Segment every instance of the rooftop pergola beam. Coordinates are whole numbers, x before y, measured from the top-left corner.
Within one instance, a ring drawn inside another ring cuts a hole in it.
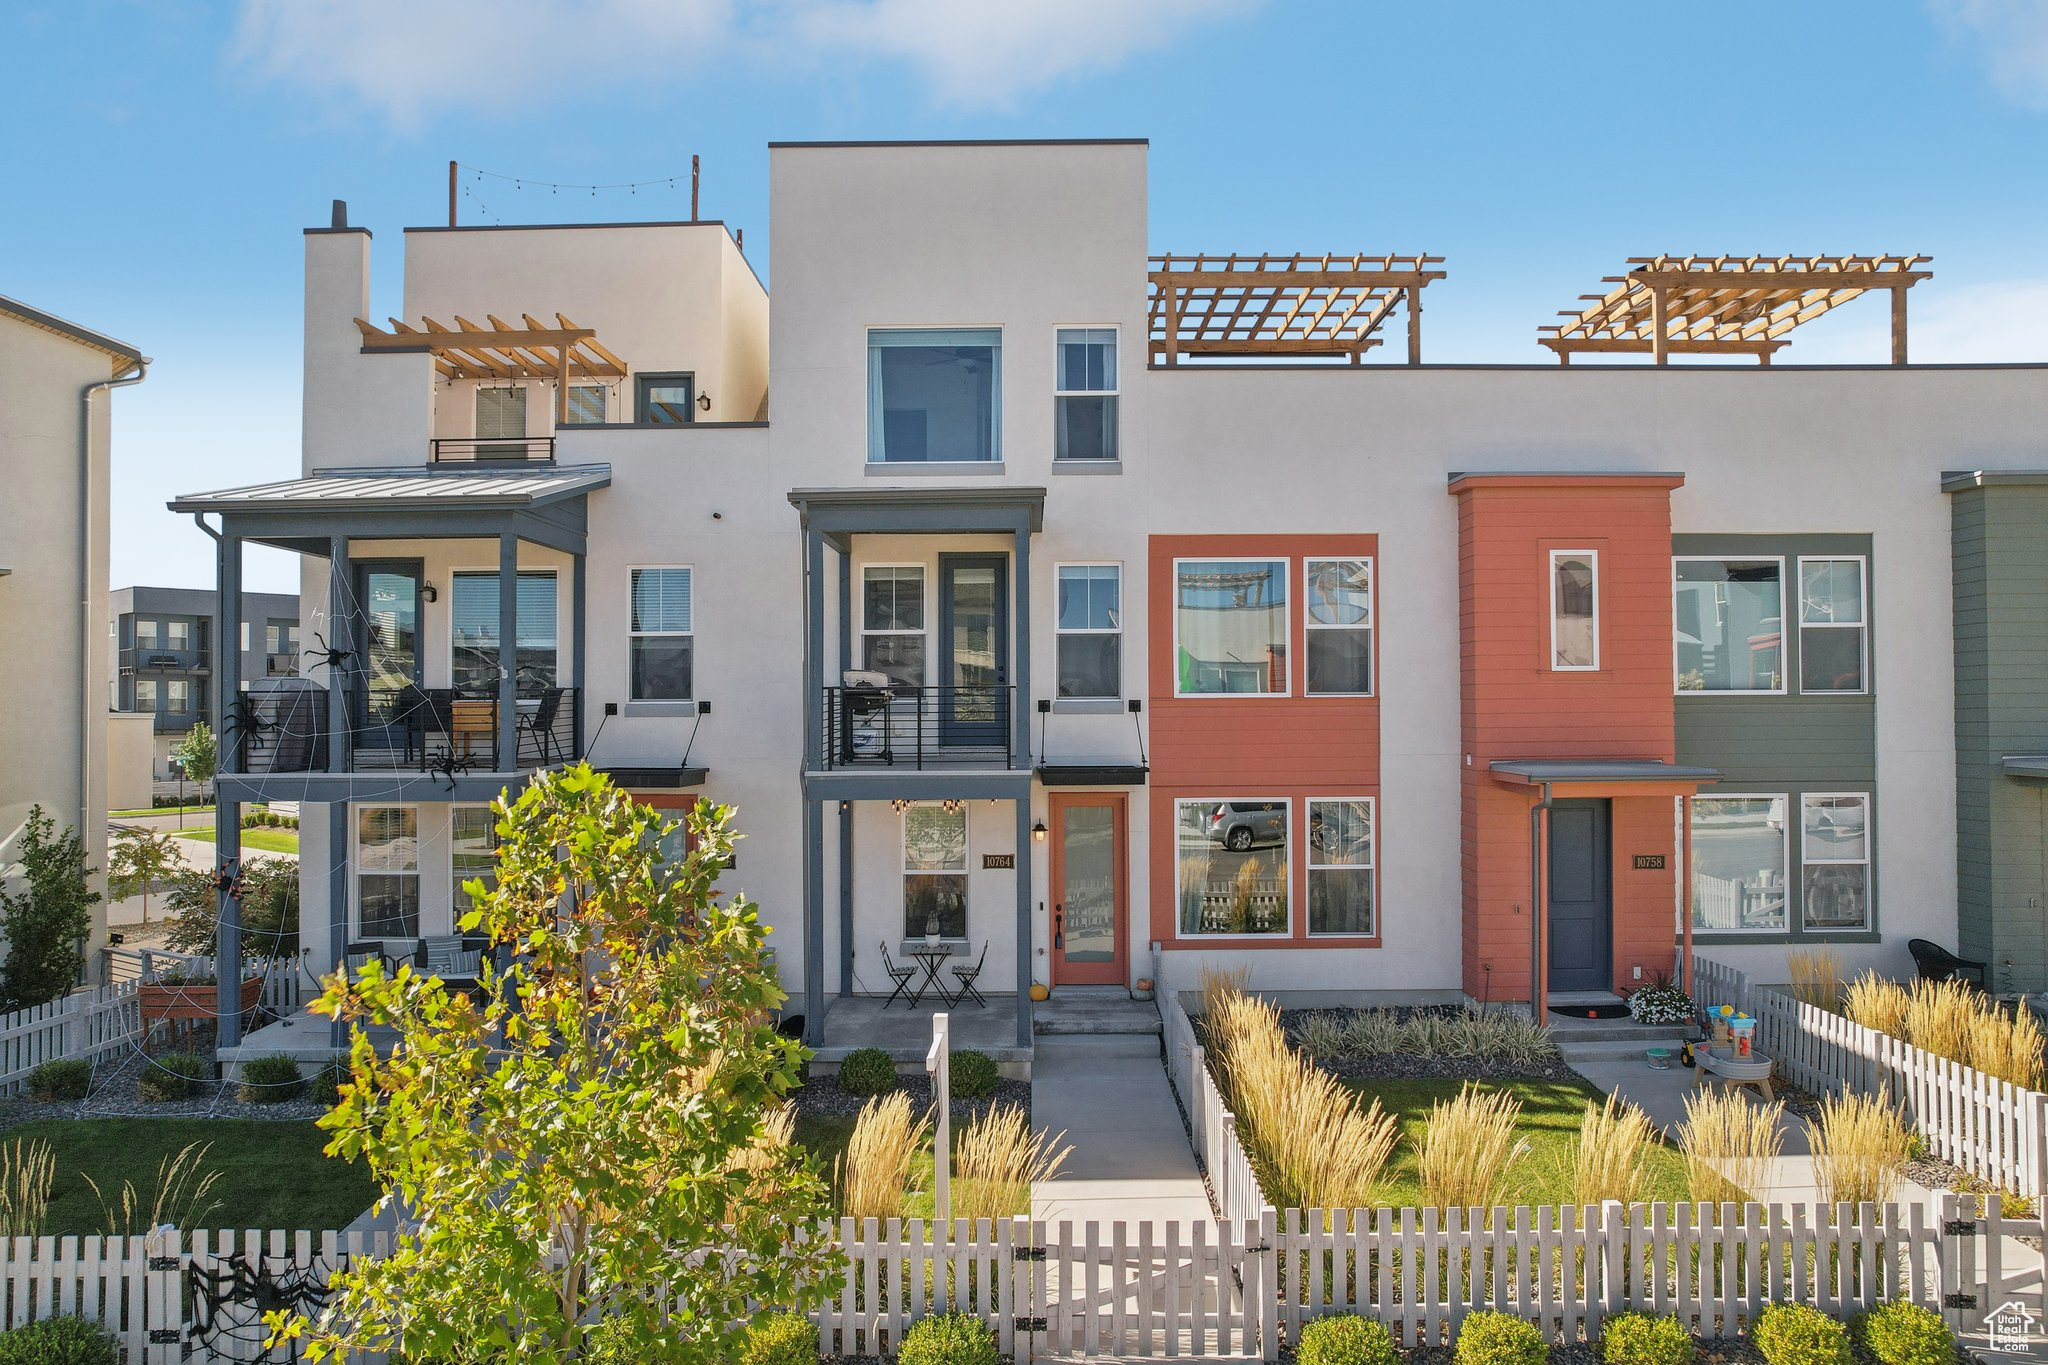
[[[1420,289],[1445,276],[1439,256],[1304,255],[1218,256],[1165,253],[1149,261],[1148,352],[1154,362],[1171,366],[1180,354],[1342,356],[1357,364],[1362,353],[1378,343],[1372,335],[1403,302],[1409,306],[1409,361],[1419,363]]]

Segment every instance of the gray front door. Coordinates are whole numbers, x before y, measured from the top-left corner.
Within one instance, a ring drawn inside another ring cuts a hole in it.
[[[1549,989],[1553,991],[1606,991],[1612,989],[1611,805],[1607,799],[1559,799],[1550,809],[1548,853]]]

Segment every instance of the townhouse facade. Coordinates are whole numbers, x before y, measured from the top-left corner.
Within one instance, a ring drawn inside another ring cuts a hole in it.
[[[770,149],[773,302],[722,223],[409,230],[402,319],[369,319],[368,232],[344,223],[308,232],[304,463],[275,483],[178,499],[220,532],[230,597],[249,541],[302,554],[304,633],[322,635],[300,679],[255,682],[237,714],[221,799],[301,801],[306,937],[323,967],[362,944],[451,935],[466,878],[489,866],[488,800],[534,768],[585,756],[649,802],[678,809],[703,794],[737,806],[745,838],[723,883],[759,901],[811,1040],[832,1043],[836,1006],[891,991],[890,965],[935,938],[1015,1006],[1017,1050],[1029,1057],[1032,986],[1190,985],[1206,965],[1245,969],[1261,990],[1532,1002],[1631,989],[1698,949],[1771,980],[1797,945],[1831,943],[1847,967],[1905,971],[1912,937],[1994,955],[2014,990],[2048,986],[2040,935],[2039,776],[2025,768],[2043,681],[1997,619],[2014,574],[2031,594],[2048,391],[2042,366],[1425,365],[1415,325],[1428,257],[1325,278],[1388,281],[1411,313],[1409,363],[1362,363],[1373,327],[1329,324],[1278,347],[1247,346],[1236,263],[1149,252],[1145,143],[777,144]]]
[[[197,721],[218,729],[210,684],[215,656],[224,649],[215,612],[216,595],[208,590],[145,586],[112,590],[109,607],[110,691],[113,712],[152,714],[153,746],[151,777],[160,781],[176,777],[170,759]],[[288,594],[244,593],[239,616],[239,676],[243,681],[296,676],[299,650],[297,597]]]

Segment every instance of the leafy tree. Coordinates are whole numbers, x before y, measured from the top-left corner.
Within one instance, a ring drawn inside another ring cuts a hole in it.
[[[24,826],[16,855],[23,871],[24,889],[16,893],[0,893],[0,925],[8,946],[5,963],[0,968],[0,1006],[10,1011],[42,1004],[65,994],[79,981],[82,945],[92,929],[91,907],[102,899],[87,883],[93,869],[88,867],[81,836],[68,826],[60,833],[54,821],[36,804]]]
[[[300,889],[298,861],[284,858],[251,859],[243,864],[242,941],[244,954],[253,957],[295,957],[300,951]],[[218,896],[210,874],[190,868],[173,876],[164,898],[171,915],[165,942],[173,951],[209,955],[217,952]]]
[[[334,978],[316,1008],[357,1025],[339,1104],[320,1122],[333,1134],[329,1153],[361,1160],[416,1220],[387,1258],[350,1265],[317,1321],[271,1317],[280,1337],[304,1339],[311,1360],[343,1358],[349,1350],[403,1349],[409,1359],[658,1362],[704,1365],[736,1358],[757,1305],[795,1308],[821,1292],[830,1243],[814,1234],[827,1211],[827,1185],[801,1149],[777,1145],[767,1121],[797,1080],[803,1049],[773,1030],[768,1015],[782,1000],[752,905],[720,900],[713,884],[732,847],[731,810],[700,802],[687,819],[694,846],[677,862],[661,852],[662,819],[585,766],[537,775],[516,800],[499,800],[496,885],[471,880],[464,932],[481,931],[510,963],[501,974],[487,966],[478,1001],[404,966],[388,978],[374,961],[352,981]],[[380,1058],[363,1025],[395,1029],[396,1045]]]
[[[217,737],[204,721],[195,721],[183,740],[172,755],[180,764],[186,776],[198,784],[203,792],[218,771],[219,749]]]
[[[187,867],[171,834],[137,828],[117,830],[109,853],[108,890],[116,900],[139,894],[142,898],[142,924],[148,925],[149,898],[152,888]]]

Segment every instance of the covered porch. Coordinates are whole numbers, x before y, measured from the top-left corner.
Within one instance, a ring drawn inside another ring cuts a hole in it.
[[[871,996],[832,997],[815,1048],[814,1064],[831,1071],[853,1050],[869,1047],[883,1049],[901,1068],[922,1062],[931,1043],[933,1014],[948,1014],[952,1048],[983,1051],[1009,1074],[1021,1077],[1033,1054],[1029,1042],[1018,1042],[1019,996],[988,995],[986,1008],[976,1008],[970,1000],[954,1007],[928,999],[917,1008],[908,1008],[900,1001],[885,1008],[885,997]]]

